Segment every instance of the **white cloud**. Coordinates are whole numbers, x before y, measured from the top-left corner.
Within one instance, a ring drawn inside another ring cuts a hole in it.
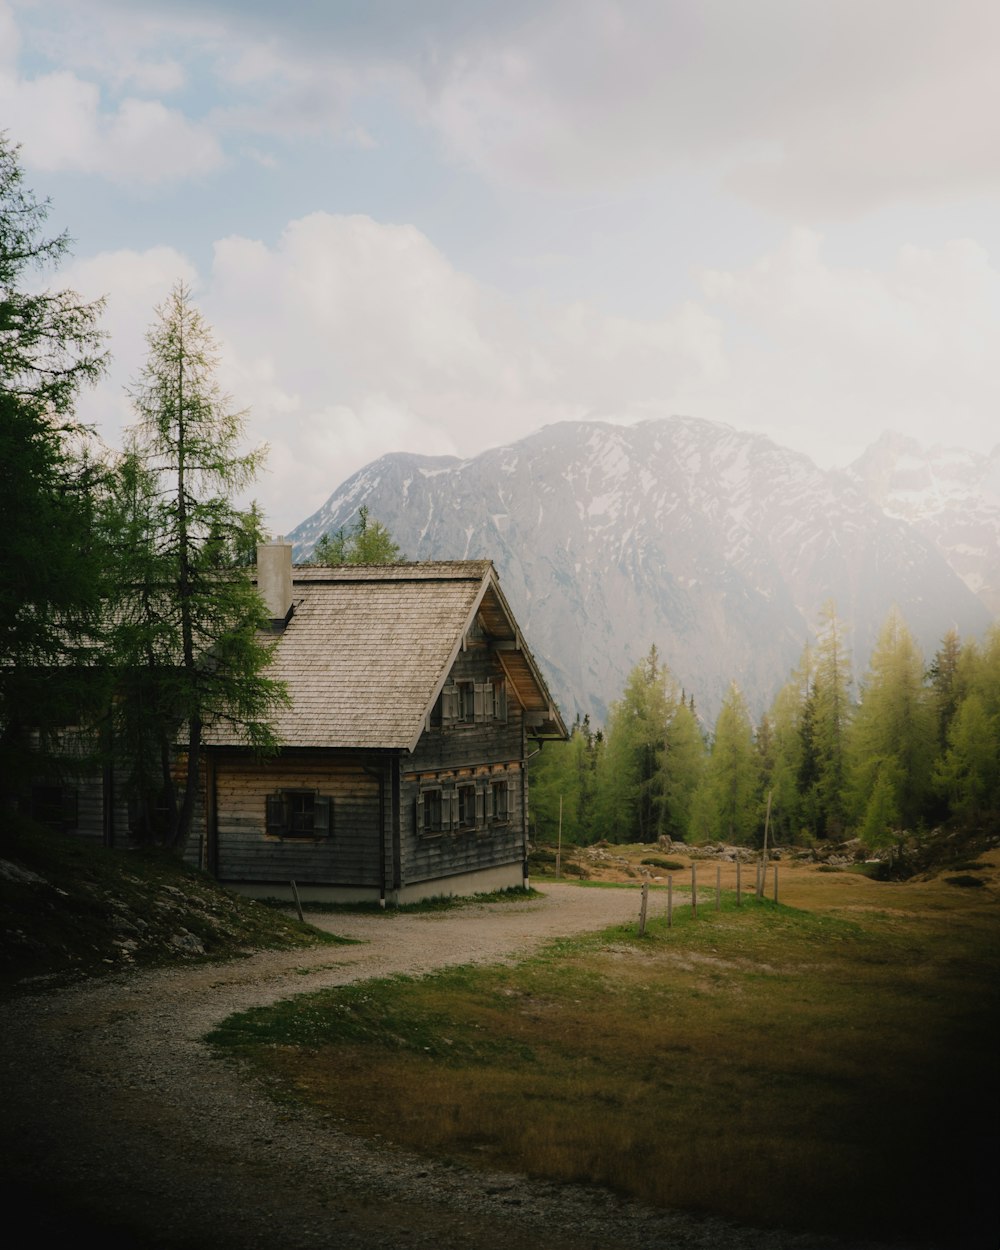
[[[686,306],[656,323],[607,317],[585,303],[564,307],[512,301],[456,270],[415,227],[382,225],[364,217],[338,217],[318,213],[291,223],[275,248],[238,236],[218,242],[211,273],[196,289],[200,306],[221,343],[221,381],[239,407],[250,407],[252,437],[271,444],[270,473],[260,485],[259,495],[278,525],[285,528],[306,516],[348,474],[388,450],[467,454],[525,434],[547,422],[596,411],[633,417],[682,389],[723,375],[719,323],[702,309]],[[109,321],[116,360],[114,378],[86,402],[86,418],[104,408],[107,441],[116,442],[125,416],[120,386],[134,376],[142,357],[141,331],[150,323],[153,308],[176,277],[195,280],[190,264],[167,248],[140,254],[110,253],[73,266],[65,276],[88,297],[109,291]]]
[[[46,171],[72,170],[100,174],[120,183],[154,184],[167,182],[212,170],[221,162],[222,154],[216,139],[203,127],[157,101],[126,98],[112,111],[102,109],[98,87],[65,70],[24,80],[9,72],[0,71],[0,115],[12,119],[15,139],[22,144],[25,164]]]
[[[636,182],[668,172],[706,170],[739,194],[798,221],[851,215],[906,198],[933,200],[1000,187],[995,118],[1000,115],[1000,79],[995,66],[1000,9],[992,0],[955,0],[949,5],[914,5],[911,0],[841,0],[835,5],[803,4],[801,0],[760,0],[749,6],[725,0],[545,0],[531,5],[339,6],[276,8],[219,1],[198,4],[105,2],[87,8],[58,4],[59,19],[35,37],[84,80],[161,95],[179,88],[192,66],[214,101],[204,109],[211,128],[263,135],[368,135],[362,110],[376,98],[434,126],[454,157],[498,182],[579,190]],[[170,114],[171,131],[189,150],[193,172],[219,160],[211,129],[189,117]]]
[[[767,427],[779,439],[843,464],[848,450],[859,452],[884,428],[902,428],[927,443],[951,440],[986,451],[996,440],[996,414],[1000,406],[1000,382],[994,362],[1000,357],[1000,275],[983,248],[969,240],[957,240],[935,250],[903,246],[885,269],[835,266],[825,260],[819,235],[799,229],[778,249],[742,271],[706,272],[703,285],[710,307],[729,324],[732,385],[693,401],[725,405],[729,421]]]
[[[458,270],[415,227],[380,224],[366,217],[317,213],[290,223],[275,246],[237,236],[217,242],[211,272],[200,278],[186,258],[169,249],[107,254],[71,266],[66,280],[89,299],[107,290],[116,374],[85,402],[84,417],[101,421],[108,441],[115,442],[128,413],[121,386],[137,374],[154,306],[178,277],[190,282],[221,347],[221,382],[239,408],[249,407],[251,440],[270,443],[269,471],[255,490],[277,530],[287,530],[315,509],[347,475],[388,451],[470,455],[561,419],[595,417],[617,421],[681,411],[757,429],[826,463],[844,463],[888,427],[902,428],[927,442],[944,441],[986,449],[993,443],[1000,395],[1000,276],[981,247],[961,239],[939,249],[902,248],[885,269],[836,266],[824,258],[820,236],[802,229],[745,269],[704,273],[702,302],[683,303],[660,318],[645,321],[609,316],[593,304],[507,298]]]

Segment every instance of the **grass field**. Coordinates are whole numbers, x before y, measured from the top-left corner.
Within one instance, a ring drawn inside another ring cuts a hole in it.
[[[535,1176],[594,1183],[653,1203],[715,1213],[743,1222],[996,1249],[998,1242],[998,1063],[1000,959],[999,851],[964,873],[978,889],[939,878],[894,885],[804,866],[782,872],[780,904],[725,893],[721,910],[714,910],[714,864],[696,917],[679,905],[668,929],[663,891],[650,892],[650,922],[644,939],[631,927],[555,944],[517,967],[458,968],[420,979],[373,982],[302,997],[227,1021],[212,1039],[250,1058],[292,1094],[329,1110],[347,1126],[443,1157],[514,1169]]]

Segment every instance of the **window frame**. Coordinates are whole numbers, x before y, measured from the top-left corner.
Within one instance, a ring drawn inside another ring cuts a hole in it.
[[[299,842],[304,841],[320,841],[333,836],[333,800],[331,796],[320,794],[317,789],[306,787],[284,787],[266,796],[265,819],[265,832],[268,837]]]

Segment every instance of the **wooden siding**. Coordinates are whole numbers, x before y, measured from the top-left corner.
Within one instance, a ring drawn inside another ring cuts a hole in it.
[[[212,856],[217,876],[223,881],[298,881],[338,885],[377,886],[381,885],[380,800],[378,779],[365,771],[356,759],[332,752],[284,754],[271,761],[260,762],[247,755],[213,753],[216,831]],[[267,834],[267,799],[283,790],[307,790],[332,799],[332,831],[328,837],[280,837]]]
[[[523,712],[515,693],[508,685],[505,719],[466,724],[445,724],[426,728],[412,754],[403,758],[400,791],[400,882],[401,886],[462,873],[475,872],[521,862],[524,853],[523,768]],[[484,786],[506,780],[509,784],[509,805],[506,822],[482,819],[476,829],[451,829],[441,832],[418,831],[417,805],[422,789],[440,787],[447,793],[462,785]],[[478,631],[473,630],[449,673],[448,683],[467,681],[478,683],[504,678],[503,668]]]

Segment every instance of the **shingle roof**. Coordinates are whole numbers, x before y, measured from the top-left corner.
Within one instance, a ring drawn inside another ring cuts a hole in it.
[[[274,718],[277,735],[286,746],[315,748],[412,749],[478,607],[482,604],[492,623],[491,633],[521,643],[515,625],[498,586],[491,562],[479,560],[370,566],[303,566],[293,569],[293,613],[277,642],[270,674],[287,684],[291,704]],[[533,660],[518,653],[518,672],[509,674],[526,708],[535,704],[560,737],[566,733]],[[217,727],[205,735],[210,745],[236,744],[224,729]],[[522,671],[526,657],[532,671]]]

